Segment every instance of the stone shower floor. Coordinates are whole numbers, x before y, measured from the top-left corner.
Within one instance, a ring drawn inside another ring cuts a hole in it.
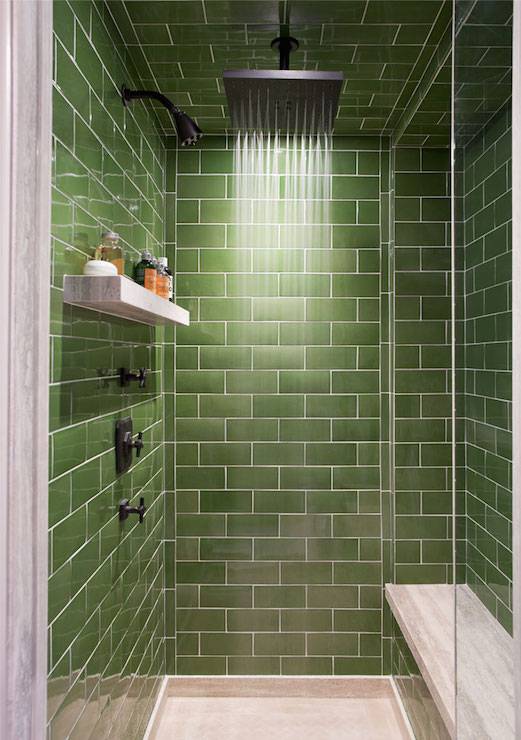
[[[330,696],[323,696],[327,691],[327,681],[319,681],[320,691],[311,696],[222,696],[172,696],[174,689],[170,689],[162,704],[149,739],[156,740],[273,740],[400,740],[410,738],[390,686],[384,686],[384,681],[375,691],[374,683],[368,684],[368,696],[339,696],[338,690],[333,690]],[[286,682],[294,686],[299,684],[298,679]],[[291,692],[281,687],[283,694]]]

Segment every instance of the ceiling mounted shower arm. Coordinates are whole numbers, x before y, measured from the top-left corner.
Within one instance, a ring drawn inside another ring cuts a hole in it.
[[[279,51],[279,70],[290,70],[290,54],[299,48],[299,42],[294,38],[288,35],[281,35],[273,40],[271,43],[271,48]]]
[[[324,72],[313,70],[290,70],[290,54],[299,48],[299,42],[289,34],[289,0],[283,0],[279,5],[280,29],[279,36],[271,42],[271,48],[279,52],[279,69],[240,69],[223,71],[223,80],[232,126],[240,130],[267,131],[297,133],[331,132],[338,109],[338,102],[343,80],[343,72]]]
[[[177,134],[178,138],[181,142],[182,146],[193,145],[203,136],[203,133],[195,121],[188,116],[184,111],[174,104],[163,94],[153,90],[132,90],[123,85],[121,86],[121,97],[125,108],[130,101],[137,99],[151,99],[156,100],[164,106],[169,112],[172,118]]]

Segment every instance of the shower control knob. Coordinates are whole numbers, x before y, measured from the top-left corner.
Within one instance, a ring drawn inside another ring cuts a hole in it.
[[[138,514],[139,518],[139,522],[142,523],[144,518],[146,507],[144,503],[144,497],[140,497],[140,502],[138,507],[131,507],[128,499],[122,499],[119,504],[119,521],[125,521],[130,514]]]
[[[141,432],[138,433],[136,439],[133,439],[131,432],[127,432],[125,436],[125,444],[130,451],[132,448],[136,449],[136,457],[139,457],[142,449],[144,445],[143,438],[143,433]]]
[[[149,370],[143,367],[139,368],[137,372],[132,372],[124,367],[119,368],[120,386],[125,387],[129,385],[131,381],[137,381],[139,388],[146,388],[146,381]]]
[[[142,438],[143,436],[142,432],[139,432],[137,436],[136,440],[133,441],[133,445],[136,450],[136,457],[139,457],[142,449],[144,445]]]
[[[139,368],[138,375],[138,384],[140,388],[145,388],[146,386],[146,379],[148,371],[146,368]]]

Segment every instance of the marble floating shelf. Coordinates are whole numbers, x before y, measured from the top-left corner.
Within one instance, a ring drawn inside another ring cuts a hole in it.
[[[64,280],[64,302],[73,305],[150,325],[189,325],[189,312],[181,307],[158,296],[126,277],[118,275],[110,276],[79,276],[65,275]]]

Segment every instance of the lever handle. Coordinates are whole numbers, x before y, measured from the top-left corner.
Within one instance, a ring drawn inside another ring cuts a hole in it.
[[[145,388],[146,386],[146,380],[148,372],[147,368],[142,367],[144,368],[139,368],[138,377],[138,383],[140,388]]]
[[[136,380],[140,388],[146,388],[146,381],[149,371],[146,367],[142,367],[136,372],[132,372],[125,367],[121,367],[119,370],[120,381],[120,385],[124,387],[129,385],[131,381]]]
[[[125,438],[125,443],[129,449],[136,448],[136,457],[139,457],[142,450],[144,446],[143,437],[143,433],[141,432],[138,433],[136,439],[132,439],[131,431],[126,433]]]
[[[138,514],[140,523],[143,523],[146,507],[144,503],[144,497],[140,497],[140,502],[138,507],[130,507],[128,499],[122,499],[119,504],[119,521],[125,521],[130,514]]]
[[[144,504],[144,497],[140,497],[140,503],[138,508],[137,506],[137,512],[139,515],[139,523],[143,523],[144,516],[146,509],[145,505]]]

